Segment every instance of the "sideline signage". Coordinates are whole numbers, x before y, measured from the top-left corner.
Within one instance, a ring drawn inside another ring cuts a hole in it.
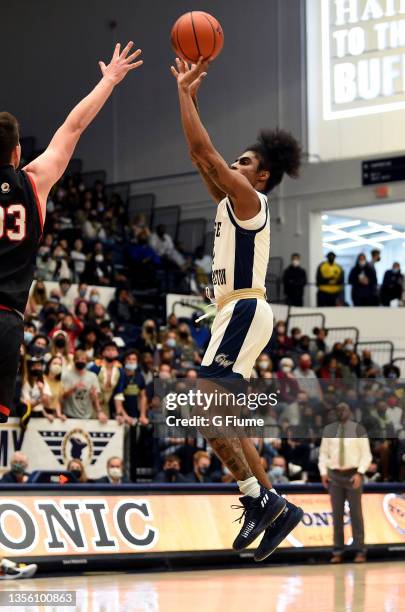
[[[362,163],[362,184],[363,186],[400,181],[405,181],[405,155],[396,157],[372,160],[364,161]]]

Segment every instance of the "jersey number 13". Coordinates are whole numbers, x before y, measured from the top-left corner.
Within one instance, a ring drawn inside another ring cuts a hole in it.
[[[26,236],[26,208],[20,204],[13,204],[5,208],[0,205],[0,239],[5,237],[14,242],[24,240]],[[10,228],[6,228],[7,216],[13,217],[14,227]]]

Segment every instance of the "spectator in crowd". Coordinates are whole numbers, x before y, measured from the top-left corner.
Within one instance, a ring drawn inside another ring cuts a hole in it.
[[[187,475],[188,482],[199,483],[204,483],[211,482],[211,479],[209,475],[209,471],[211,463],[209,455],[206,451],[197,451],[193,457],[193,471]]]
[[[375,265],[381,261],[381,253],[379,249],[373,249],[371,252],[371,258],[370,265],[373,275],[371,281],[371,285],[373,294],[372,301],[372,306],[378,306],[380,302],[379,297],[377,276]]]
[[[390,306],[393,300],[400,300],[402,295],[402,289],[404,280],[404,276],[401,272],[400,264],[398,262],[394,262],[391,270],[387,270],[384,275],[383,282],[380,291],[380,298],[382,306]]]
[[[360,253],[356,260],[356,264],[349,273],[349,283],[352,287],[352,301],[354,306],[371,306],[375,305],[375,285],[374,281],[375,277],[375,270],[368,264],[364,253]]]
[[[59,333],[59,329],[65,332],[67,336],[67,341],[69,353],[73,353],[78,338],[84,327],[83,323],[72,314],[68,312],[55,327],[49,334],[51,338]]]
[[[94,372],[90,372],[86,368],[88,360],[87,355],[83,350],[76,350],[74,356],[74,366],[62,373],[62,383],[64,387],[63,402],[63,412],[68,418],[84,419],[88,419],[92,418],[94,410],[98,419],[101,423],[105,423],[108,419],[100,406],[99,397],[100,390],[98,378]]]
[[[139,321],[138,310],[135,299],[126,288],[117,288],[114,300],[111,301],[108,308],[108,312],[112,320],[118,327],[124,325],[135,324]]]
[[[188,482],[185,476],[181,472],[180,459],[177,455],[171,454],[166,456],[164,462],[162,471],[161,471],[154,477],[153,481],[159,483],[183,483]]]
[[[372,359],[372,352],[368,349],[364,349],[362,352],[362,357],[360,363],[361,378],[375,378],[379,375],[381,370],[377,363]]]
[[[134,349],[130,349],[125,353],[123,361],[124,362],[121,404],[117,407],[117,416],[120,421],[133,425],[138,422],[141,425],[147,425],[149,421],[147,414],[148,409],[147,400],[145,389],[146,387],[145,380],[139,365],[139,353]]]
[[[286,461],[284,457],[280,455],[276,455],[273,459],[271,464],[271,468],[269,471],[269,476],[270,480],[273,485],[280,485],[289,483],[289,480],[286,474],[287,472],[287,466]]]
[[[344,510],[346,498],[349,504],[353,537],[353,546],[356,552],[354,562],[359,563],[366,561],[366,551],[364,543],[364,529],[361,502],[363,479],[372,459],[369,442],[366,432],[358,424],[351,420],[351,413],[349,405],[341,401],[337,407],[338,422],[326,426],[321,442],[319,458],[319,469],[323,485],[330,492],[333,513],[334,535],[334,548],[331,563],[341,563],[343,559],[344,547]]]
[[[51,342],[50,352],[51,356],[58,356],[62,358],[63,364],[65,366],[69,366],[72,362],[72,354],[70,351],[70,347],[73,353],[73,349],[72,342],[69,346],[69,341],[68,334],[63,330],[57,330],[52,337]]]
[[[282,281],[283,281],[284,291],[286,298],[286,303],[291,306],[303,306],[303,300],[304,290],[307,283],[307,275],[305,270],[301,265],[300,255],[297,253],[293,253],[291,257],[291,264],[284,270]]]
[[[0,483],[21,484],[28,482],[29,474],[27,473],[28,463],[28,459],[26,455],[20,451],[16,451],[11,457],[10,466],[10,470],[4,473],[1,479]]]
[[[99,349],[99,329],[96,325],[92,325],[88,324],[83,330],[80,335],[78,348],[85,351],[89,361],[92,362],[98,353]]]
[[[386,417],[388,421],[392,423],[393,429],[397,435],[404,427],[403,417],[404,415],[403,409],[400,405],[400,400],[395,395],[391,395],[391,396],[387,398],[387,402]]]
[[[44,306],[47,300],[47,293],[45,283],[41,280],[37,280],[34,285],[33,289],[28,302],[27,312],[31,315],[38,315],[41,310]]]
[[[89,313],[89,307],[87,301],[83,299],[82,299],[78,301],[77,301],[75,306],[75,310],[74,310],[76,318],[80,320],[84,325],[88,319]]]
[[[141,333],[139,337],[136,342],[135,346],[140,353],[149,352],[153,355],[157,348],[157,342],[158,340],[156,324],[153,319],[146,319],[142,325]]]
[[[278,380],[278,387],[280,392],[279,396],[280,402],[285,402],[288,404],[294,402],[299,391],[298,383],[293,373],[294,363],[292,359],[288,357],[281,359],[279,365],[279,369],[276,373],[276,377]]]
[[[204,246],[200,246],[196,248],[194,256],[194,265],[196,281],[199,287],[203,287],[208,286],[212,268],[212,256],[209,254],[204,252]]]
[[[51,415],[62,420],[62,421],[66,420],[66,416],[62,412],[62,404],[64,392],[63,384],[61,378],[64,363],[62,358],[59,356],[53,356],[46,365],[45,372],[44,382],[48,387],[50,393],[47,407]]]
[[[72,282],[70,278],[64,278],[60,279],[59,284],[60,298],[60,302],[68,311],[72,311],[74,307],[74,293],[72,289]]]
[[[263,352],[259,356],[256,361],[255,367],[255,371],[257,374],[258,378],[265,378],[265,375],[269,373],[272,374],[273,369],[273,365],[271,360],[268,354]]]
[[[183,368],[188,368],[201,363],[201,357],[198,352],[194,339],[192,337],[190,327],[185,323],[181,323],[178,328],[178,346],[177,346],[179,353],[180,361]]]
[[[33,339],[36,333],[36,327],[34,323],[29,321],[30,320],[25,320],[24,325],[24,344],[25,346],[29,346]]]
[[[81,282],[83,274],[85,270],[86,264],[86,256],[84,253],[84,247],[82,239],[79,238],[75,240],[73,249],[70,254],[72,264],[73,272],[73,281],[77,283]]]
[[[298,365],[293,372],[297,380],[298,384],[300,390],[305,390],[308,394],[309,398],[322,399],[322,391],[317,377],[315,372],[312,368],[312,360],[310,354],[304,354],[299,357]]]
[[[67,471],[68,471],[75,477],[78,482],[83,484],[88,483],[93,481],[88,478],[86,471],[83,464],[81,460],[77,459],[71,459],[68,463],[67,467]]]
[[[109,419],[122,411],[122,395],[124,388],[122,365],[118,360],[119,354],[118,348],[115,342],[111,341],[105,343],[101,349],[101,359],[89,368],[89,371],[94,372],[98,378],[100,406],[105,415]]]
[[[328,334],[328,329],[315,327],[313,330],[314,337],[311,342],[310,347],[310,351],[316,353],[319,351],[325,353],[329,350],[326,342],[326,338]]]
[[[33,358],[27,361],[27,369],[23,381],[21,396],[21,401],[27,406],[29,418],[40,417],[44,417],[51,421],[53,420],[52,412],[48,410],[51,397],[51,392],[47,383],[44,379],[44,364],[42,359]]]
[[[98,483],[102,483],[114,485],[127,484],[131,482],[124,474],[124,464],[122,458],[115,456],[108,458],[106,468],[107,466],[107,474],[96,481]]]
[[[340,265],[336,263],[336,254],[330,251],[327,255],[327,259],[318,266],[316,277],[316,283],[318,288],[317,299],[317,306],[336,306],[341,299],[341,295],[344,287],[344,272]]]
[[[287,421],[289,426],[296,426],[300,425],[302,416],[306,407],[309,406],[309,397],[307,391],[299,390],[296,395],[295,401],[288,403],[283,409],[279,417],[279,423]]]
[[[166,259],[175,264],[181,269],[185,264],[185,258],[176,249],[172,239],[166,231],[166,225],[160,224],[156,227],[156,231],[151,234],[149,244],[159,257]]]

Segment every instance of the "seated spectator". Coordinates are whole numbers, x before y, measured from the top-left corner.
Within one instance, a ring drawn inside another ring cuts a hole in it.
[[[139,322],[139,310],[136,301],[130,292],[125,288],[118,288],[115,294],[115,298],[110,303],[108,307],[108,312],[112,321],[116,324],[117,327],[130,324],[134,325]]]
[[[76,302],[76,303],[74,311],[75,313],[76,318],[80,320],[83,324],[86,324],[89,314],[89,308],[88,303],[85,299],[81,299]]]
[[[49,340],[46,335],[41,333],[42,334],[36,334],[33,339],[28,348],[29,355],[38,359],[47,359],[49,356]]]
[[[194,483],[204,483],[211,482],[211,479],[209,475],[209,471],[211,462],[209,455],[206,451],[197,451],[193,457],[193,471],[187,475],[187,481]]]
[[[356,381],[357,379],[361,377],[361,372],[360,359],[358,355],[354,352],[349,356],[349,361],[347,365],[341,365],[342,377],[345,384],[352,383]]]
[[[166,225],[160,224],[156,227],[156,231],[152,233],[149,240],[149,244],[159,257],[164,258],[176,264],[181,269],[185,264],[185,258],[176,250],[172,238],[167,234]]]
[[[300,425],[302,417],[304,411],[309,405],[309,398],[307,392],[302,390],[298,392],[295,401],[285,406],[279,417],[279,421],[280,425],[283,421],[287,421],[289,426],[296,426]]]
[[[361,378],[375,378],[380,375],[381,370],[379,366],[373,360],[371,351],[368,349],[364,349],[362,353],[362,357],[360,362],[361,374]]]
[[[76,350],[74,356],[74,365],[62,373],[62,383],[64,388],[63,401],[63,412],[68,418],[85,419],[89,419],[93,417],[93,410],[101,423],[107,422],[107,417],[101,408],[99,398],[100,389],[98,379],[95,373],[87,370],[86,368],[88,360],[85,352],[81,350]]]
[[[60,298],[60,302],[68,311],[72,311],[74,307],[74,292],[72,288],[72,281],[68,278],[64,278],[60,279],[59,284]]]
[[[322,399],[322,391],[317,378],[316,374],[312,368],[312,360],[310,354],[302,354],[299,359],[298,365],[293,372],[297,380],[300,390],[307,391],[309,398],[312,398],[320,400]]]
[[[105,308],[104,305],[98,302],[97,303],[91,302],[89,309],[88,320],[89,324],[93,324],[93,325],[101,327],[102,324],[109,321],[110,317]],[[95,295],[90,296],[94,299]]]
[[[36,327],[34,323],[29,321],[27,318],[24,322],[24,343],[26,347],[31,343],[36,333]]]
[[[320,379],[329,380],[342,379],[342,370],[337,361],[335,357],[329,355],[324,361],[318,372],[318,376]]]
[[[162,471],[157,474],[153,479],[153,482],[162,483],[183,483],[188,482],[187,478],[181,473],[180,463],[180,459],[177,455],[171,454],[173,455],[167,455],[165,458]]]
[[[86,256],[83,251],[83,241],[80,239],[76,239],[74,243],[74,247],[70,254],[73,270],[73,281],[77,283],[81,282],[83,273],[85,269],[86,263]]]
[[[2,483],[10,483],[14,484],[16,483],[20,484],[28,482],[29,475],[26,470],[28,466],[28,458],[23,452],[17,451],[12,455],[10,465],[10,471],[4,473],[0,481]]]
[[[140,364],[140,371],[145,381],[145,385],[147,386],[153,383],[154,373],[154,365],[153,354],[148,351],[141,353]]]
[[[263,352],[259,356],[256,361],[254,369],[257,374],[258,378],[264,378],[266,373],[272,374],[273,369],[273,365],[271,360],[268,354]]]
[[[380,291],[380,298],[382,306],[390,306],[392,301],[401,299],[404,277],[401,272],[400,264],[398,262],[394,262],[391,270],[387,270],[384,275],[383,282]]]
[[[352,301],[354,306],[370,306],[374,305],[373,297],[375,288],[373,282],[375,273],[367,262],[366,257],[364,253],[360,253],[358,257],[355,265],[350,272],[349,277],[349,284],[352,285]]]
[[[95,482],[89,479],[85,470],[83,463],[78,459],[71,459],[68,463],[67,467],[67,471],[71,472],[71,474],[75,477],[78,482],[84,484],[84,483]]]
[[[48,386],[50,393],[47,409],[52,415],[54,417],[61,419],[62,421],[66,420],[66,416],[62,412],[62,404],[64,389],[61,377],[64,363],[62,358],[59,356],[53,356],[46,366],[44,381]]]
[[[44,379],[44,364],[43,360],[36,358],[32,358],[27,361],[27,368],[23,380],[21,396],[21,402],[27,406],[28,411],[28,416],[32,418],[45,417],[50,421],[54,420],[52,414],[48,409],[51,396],[51,392],[47,383]]]
[[[290,403],[296,400],[299,389],[298,383],[292,371],[294,366],[293,359],[286,357],[279,361],[279,369],[276,373],[276,377],[278,381],[278,388],[280,392],[279,398],[280,402],[285,402]]]
[[[157,348],[157,340],[158,340],[156,324],[152,319],[146,319],[142,325],[141,333],[136,342],[135,347],[140,353],[149,352],[153,355]]]
[[[131,482],[124,474],[124,465],[123,460],[119,457],[113,456],[108,459],[107,464],[107,475],[97,479],[97,483],[102,483],[114,485],[124,484],[128,484]]]
[[[184,368],[189,368],[195,365],[199,365],[202,360],[197,350],[197,348],[189,327],[186,323],[181,323],[178,328],[178,349],[181,366]]]
[[[130,350],[126,352],[123,360],[124,364],[122,379],[122,401],[117,410],[117,417],[120,422],[125,422],[132,426],[138,422],[141,425],[147,425],[149,422],[147,414],[148,407],[147,404],[147,399],[145,391],[145,381],[139,366],[139,353],[135,350]]]
[[[278,455],[273,458],[269,472],[268,471],[269,478],[273,486],[280,484],[286,484],[290,482],[287,476],[287,466],[285,458],[280,455]]]
[[[387,400],[386,418],[392,423],[396,434],[403,429],[404,425],[403,420],[403,410],[399,404],[400,400],[395,395],[391,395]]]
[[[45,304],[47,300],[47,293],[45,283],[41,280],[36,280],[35,284],[31,294],[28,302],[27,313],[33,315],[38,315],[41,310]]]
[[[101,360],[97,360],[95,364],[90,367],[89,371],[93,372],[97,375],[99,383],[99,387],[100,407],[109,420],[117,414],[121,413],[123,401],[122,395],[124,388],[123,374],[121,362],[118,360],[119,354],[118,348],[115,342],[109,341],[103,345],[100,352]]]

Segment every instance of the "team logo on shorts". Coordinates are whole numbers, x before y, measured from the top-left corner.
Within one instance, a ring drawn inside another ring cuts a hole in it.
[[[225,354],[219,354],[215,357],[214,361],[219,365],[225,368],[231,366],[234,362],[228,359],[229,356]]]
[[[1,192],[5,194],[9,192],[11,188],[10,189],[10,184],[6,182],[5,182],[0,185]]]
[[[385,495],[383,502],[383,509],[386,517],[390,523],[396,530],[396,531],[402,535],[405,535],[405,496],[392,493]]]

